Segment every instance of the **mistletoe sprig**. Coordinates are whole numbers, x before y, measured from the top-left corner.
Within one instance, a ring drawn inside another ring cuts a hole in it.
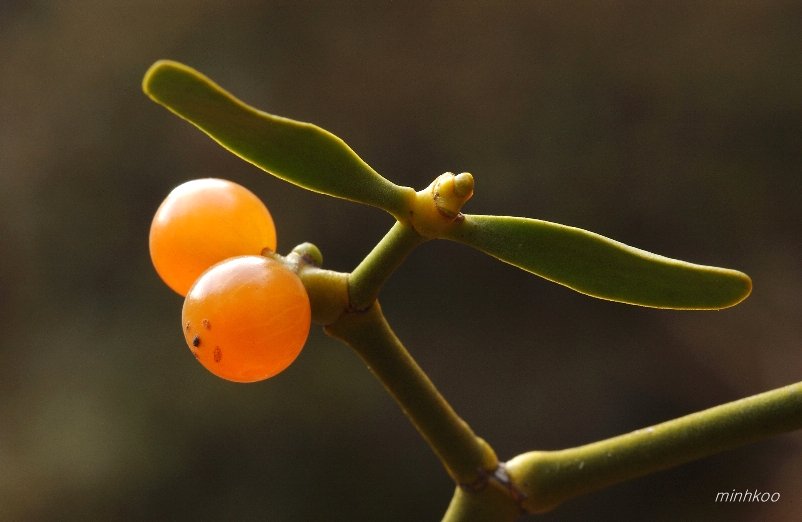
[[[227,150],[276,177],[315,192],[379,208],[393,216],[397,223],[350,274],[322,269],[320,251],[305,243],[284,258],[270,251],[264,254],[291,269],[301,280],[311,301],[311,320],[354,349],[393,396],[444,465],[458,486],[444,520],[512,521],[522,513],[549,510],[567,498],[781,432],[802,428],[802,382],[601,442],[564,450],[528,452],[502,464],[489,444],[477,436],[446,401],[386,323],[377,298],[384,283],[412,250],[429,240],[444,239],[465,244],[519,268],[592,297],[647,307],[696,310],[721,309],[736,305],[750,294],[753,282],[741,271],[690,263],[647,252],[582,229],[532,218],[466,214],[461,208],[474,194],[474,179],[470,173],[443,173],[422,191],[398,185],[377,173],[340,138],[315,125],[275,116],[249,106],[194,69],[174,61],[157,61],[144,76],[143,89],[152,99],[200,129]]]

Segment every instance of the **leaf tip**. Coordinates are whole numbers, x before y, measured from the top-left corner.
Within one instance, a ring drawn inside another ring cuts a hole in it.
[[[721,301],[706,309],[719,310],[729,308],[738,305],[751,295],[753,286],[752,279],[746,274],[737,270],[727,269],[719,269],[726,278],[727,286],[730,290],[726,293],[726,297],[722,296]]]
[[[736,275],[742,286],[741,292],[734,301],[731,306],[738,304],[744,300],[751,295],[753,287],[753,283],[751,278],[745,273],[738,271],[734,271]]]
[[[176,62],[169,60],[162,59],[155,62],[149,67],[144,76],[142,82],[142,89],[145,94],[152,96],[153,94],[153,86],[161,72],[166,68],[172,67]]]
[[[196,70],[182,63],[167,59],[160,59],[153,63],[146,72],[142,81],[142,88],[144,93],[154,100],[161,103],[160,99],[166,93],[165,88],[169,88],[171,83],[175,82],[176,79],[201,76]]]

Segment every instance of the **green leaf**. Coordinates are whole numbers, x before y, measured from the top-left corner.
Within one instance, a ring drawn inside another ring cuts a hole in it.
[[[535,219],[499,216],[466,215],[463,220],[448,232],[445,238],[471,246],[510,264],[593,297],[631,304],[660,308],[687,309],[720,309],[735,305],[750,294],[752,285],[749,276],[739,271],[694,264],[661,256],[628,246],[600,235],[577,228]]]
[[[143,91],[155,101],[196,126],[235,155],[280,178],[313,191],[381,208],[398,217],[404,214],[412,189],[396,185],[379,175],[338,137],[315,125],[268,114],[243,103],[202,74],[187,66],[173,61],[161,60],[153,64],[143,78]]]

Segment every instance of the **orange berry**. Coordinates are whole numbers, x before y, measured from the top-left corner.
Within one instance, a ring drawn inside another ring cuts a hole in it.
[[[252,382],[266,379],[284,370],[295,360],[305,343],[310,329],[311,315],[309,298],[299,277],[277,260],[260,256],[241,256],[228,259],[210,268],[195,282],[185,299],[182,314],[182,322],[185,339],[193,354],[203,366],[219,377],[236,382]]]
[[[258,254],[265,248],[276,250],[276,232],[272,217],[260,199],[247,189],[235,183],[221,179],[207,178],[189,181],[178,186],[170,193],[157,210],[151,225],[149,240],[151,259],[158,274],[167,285],[184,297],[194,281],[209,267],[228,258],[241,255]]]

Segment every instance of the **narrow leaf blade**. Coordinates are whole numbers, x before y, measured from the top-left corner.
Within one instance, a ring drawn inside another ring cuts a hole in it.
[[[167,60],[162,60],[153,64],[143,79],[143,90],[148,96],[174,113],[193,124],[235,155],[280,178],[313,191],[381,208],[395,215],[400,215],[405,207],[408,189],[394,184],[377,173],[338,137],[315,125],[273,115],[257,110],[236,98],[201,73],[185,65]]]
[[[535,219],[501,216],[466,215],[464,220],[449,232],[445,238],[471,246],[503,261],[587,295],[603,299],[649,307],[679,309],[720,309],[736,305],[751,293],[752,281],[746,274],[733,270],[689,263],[650,253],[582,229]]]

